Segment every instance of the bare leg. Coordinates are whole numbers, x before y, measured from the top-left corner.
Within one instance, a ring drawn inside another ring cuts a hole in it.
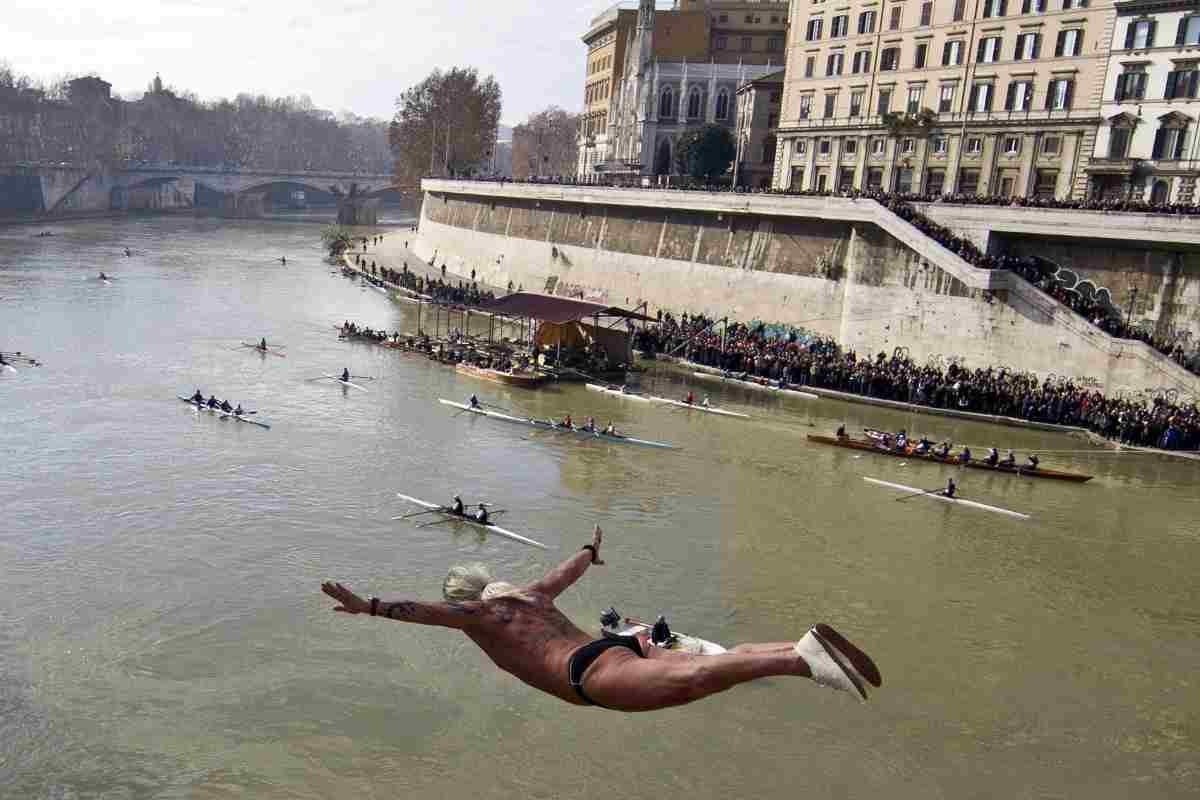
[[[746,653],[734,652],[711,656],[695,656],[676,654],[671,658],[639,658],[632,653],[626,654],[611,651],[600,658],[583,676],[584,689],[597,704],[614,709],[628,711],[654,710],[689,703],[730,688],[738,684],[769,676],[792,675],[807,677],[812,675],[806,662],[791,649],[785,652]]]

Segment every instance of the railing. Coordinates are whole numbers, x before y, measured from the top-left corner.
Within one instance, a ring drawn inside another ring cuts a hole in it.
[[[1096,122],[1100,117],[1095,109],[1077,109],[1047,110],[1039,109],[1022,111],[956,112],[940,112],[928,127],[918,130],[931,131],[944,130],[952,125],[1012,122],[1029,123],[1065,121]],[[789,122],[781,122],[778,129],[784,131],[819,128],[887,128],[884,115],[872,114],[864,116],[840,116],[800,119]]]

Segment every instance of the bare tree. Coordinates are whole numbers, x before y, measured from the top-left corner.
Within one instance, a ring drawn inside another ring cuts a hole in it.
[[[580,117],[554,105],[530,115],[525,123],[515,126],[513,130],[513,178],[524,179],[536,176],[560,176],[574,174],[577,164],[578,149],[577,140]]]

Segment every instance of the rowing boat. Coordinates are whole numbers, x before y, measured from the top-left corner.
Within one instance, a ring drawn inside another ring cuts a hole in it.
[[[213,414],[221,418],[231,418],[237,421],[249,424],[256,425],[265,429],[270,429],[270,425],[266,423],[217,408],[211,408],[190,398],[182,396],[178,396],[180,400],[185,402],[191,405],[199,411],[205,411]]]
[[[369,391],[364,387],[360,386],[352,382],[333,375],[323,374],[322,377],[333,380],[346,386],[349,386],[365,392]]]
[[[916,496],[927,497],[949,503],[980,509],[1021,519],[1029,519],[1030,515],[997,507],[958,497],[947,497],[938,490],[931,492],[917,488],[864,476],[864,481],[901,491],[909,492]]]
[[[592,383],[586,383],[585,385],[588,390],[596,391],[626,399],[642,402],[651,402],[652,398],[646,395],[622,390],[618,388],[614,388]]]
[[[1007,467],[1000,464],[991,466],[982,461],[971,461],[964,465],[954,456],[943,458],[933,453],[919,454],[909,450],[902,451],[880,448],[876,442],[811,434],[807,434],[808,440],[833,446],[891,456],[955,466],[960,466],[1002,474],[1082,483],[1091,480],[1093,476],[1039,467],[1035,468],[1025,466]]]
[[[738,378],[728,374],[715,374],[706,372],[694,371],[692,375],[698,378],[726,383],[732,383],[755,389],[763,390],[814,400],[820,399],[818,395],[800,390],[789,388],[785,385],[773,385],[778,382],[767,381],[767,379],[748,379]]]
[[[546,381],[546,376],[541,374],[522,372],[508,372],[460,362],[456,366],[456,372],[476,378],[509,386],[516,386],[526,388],[536,388]]]
[[[8,363],[1,365],[4,371],[14,374],[18,372],[16,368]]]
[[[587,431],[576,427],[568,428],[563,425],[542,420],[513,416],[488,409],[474,408],[466,404],[439,398],[439,403],[483,416],[558,433],[569,433],[588,438],[593,438],[616,443],[634,444],[664,449],[675,449],[674,445],[617,434],[608,434],[598,431]]]
[[[715,655],[728,652],[723,646],[691,635],[673,631],[670,640],[664,645],[653,645],[665,649],[695,655]],[[632,617],[618,618],[614,621],[608,620],[608,613],[601,617],[602,624],[601,631],[605,636],[635,636],[652,631],[653,625]]]
[[[287,357],[283,354],[271,349],[264,349],[259,345],[242,342],[240,346],[255,350],[262,354],[268,354],[280,357]]]
[[[412,503],[440,513],[454,521],[468,523],[516,541],[543,549],[547,549],[546,545],[537,541],[500,527],[489,521],[485,523],[464,515],[454,513],[450,507],[432,503],[410,496],[398,493],[397,497]]]

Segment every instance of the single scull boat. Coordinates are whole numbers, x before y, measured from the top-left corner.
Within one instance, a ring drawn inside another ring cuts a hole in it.
[[[333,375],[325,374],[321,377],[333,380],[346,386],[349,386],[365,392],[369,391],[364,387],[360,386],[352,382]]]
[[[671,398],[635,393],[597,384],[587,383],[587,389],[642,402],[658,403],[720,415],[741,418],[749,418],[749,415],[695,403],[689,403]]]
[[[198,403],[194,400],[190,398],[182,396],[178,396],[180,400],[185,402],[191,405],[199,411],[206,411],[222,418],[232,418],[237,421],[250,424],[256,425],[265,429],[270,429],[270,425],[266,423],[240,415],[225,411],[220,408],[211,408],[204,404]]]
[[[881,480],[869,477],[864,477],[865,481],[901,491],[909,492],[916,496],[928,497],[950,503],[957,504],[1006,515],[1021,519],[1030,519],[1029,515],[957,497],[948,497],[940,493],[944,490],[925,491],[914,487]]]
[[[285,354],[277,352],[269,347],[265,350],[261,345],[242,342],[241,346],[245,348],[253,349],[262,354],[268,354],[280,357],[286,357]]]
[[[519,542],[543,549],[547,549],[546,545],[537,541],[500,527],[491,522],[484,523],[465,515],[456,514],[450,507],[432,503],[410,496],[398,493],[397,497],[420,506],[439,512],[448,518],[457,521],[468,523]]]
[[[813,400],[820,399],[818,395],[812,393],[777,385],[760,378],[763,382],[735,377],[731,375],[693,371],[693,376],[702,379],[736,384],[751,388],[775,392]]]
[[[586,383],[585,385],[588,390],[596,391],[626,399],[642,402],[651,402],[652,398],[643,394],[628,391],[624,391],[619,388],[614,388],[592,383]]]
[[[580,436],[599,439],[612,442],[634,444],[665,449],[675,449],[674,445],[617,434],[606,434],[600,431],[587,431],[576,427],[568,428],[560,424],[538,419],[517,417],[484,408],[473,408],[469,405],[445,399],[439,398],[439,403],[483,416],[559,433],[572,433]]]

